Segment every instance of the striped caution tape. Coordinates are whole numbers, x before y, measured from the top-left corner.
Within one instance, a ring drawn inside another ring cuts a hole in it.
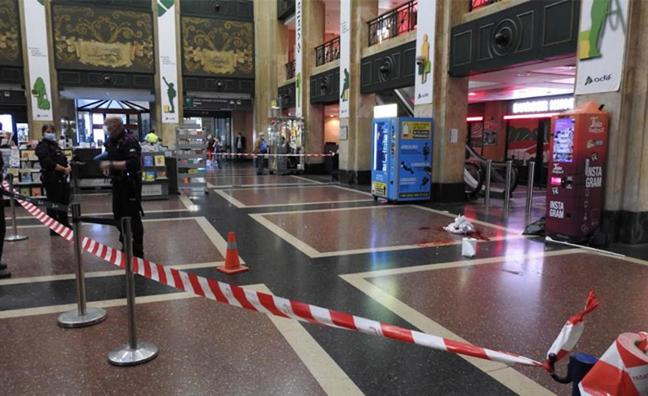
[[[43,206],[49,209],[66,212],[69,210],[69,206],[50,202],[37,199],[21,194],[17,192],[13,192],[6,189],[0,189],[0,194],[5,196],[15,198],[13,199],[29,202],[35,205]]]
[[[210,279],[155,263],[145,259],[133,257],[132,268],[135,273],[162,284],[222,303],[262,313],[330,327],[350,330],[427,347],[452,353],[510,364],[538,367],[544,367],[543,363],[514,353],[494,350],[425,333],[309,304],[243,288],[238,286]],[[118,250],[86,237],[82,241],[82,250],[118,267],[125,268],[126,260],[125,254]],[[27,211],[44,224],[67,240],[72,241],[73,231],[45,214],[37,207],[29,202],[19,201]]]
[[[319,153],[310,154],[306,153],[296,154],[298,153],[292,154],[266,153],[213,153],[213,155],[218,156],[223,156],[238,157],[236,156],[244,157],[248,156],[249,157],[270,156],[277,157],[331,157],[337,154],[331,153]]]

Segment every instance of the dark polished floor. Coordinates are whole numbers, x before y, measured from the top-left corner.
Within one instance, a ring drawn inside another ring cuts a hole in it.
[[[600,355],[620,332],[646,330],[648,315],[642,306],[648,297],[648,270],[644,248],[629,249],[630,256],[616,256],[555,244],[519,235],[526,223],[523,192],[517,192],[508,213],[496,199],[487,211],[480,200],[462,205],[409,204],[395,205],[374,202],[364,189],[335,185],[328,177],[257,176],[251,165],[230,166],[209,172],[210,193],[192,200],[182,197],[145,203],[145,248],[148,259],[207,277],[442,336],[542,359],[566,318],[580,309],[590,288],[598,292],[602,307],[590,316],[578,350]],[[63,329],[56,326],[57,314],[73,307],[75,294],[71,246],[60,238],[50,238],[48,231],[24,211],[19,211],[19,231],[30,238],[26,241],[6,244],[4,258],[15,276],[0,281],[0,333],[4,339],[0,353],[0,394],[233,394],[237,395],[394,394],[492,395],[515,394],[569,394],[570,387],[554,383],[542,369],[505,366],[366,335],[261,315],[194,297],[146,279],[137,279],[137,327],[141,339],[157,344],[161,355],[146,365],[120,369],[107,364],[107,353],[126,341],[125,286],[123,272],[84,254],[89,302],[108,309],[108,321],[85,329]],[[460,239],[441,230],[459,212],[473,220],[480,236],[475,259],[462,258]],[[235,231],[240,255],[251,271],[229,276],[215,270],[224,261],[227,232]],[[109,194],[80,196],[83,212],[102,215],[111,211]],[[118,248],[117,231],[107,226],[86,225],[83,234]],[[532,219],[543,214],[541,193],[534,203]]]

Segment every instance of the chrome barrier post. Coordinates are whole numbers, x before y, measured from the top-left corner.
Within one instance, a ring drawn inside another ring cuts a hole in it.
[[[10,242],[14,242],[26,240],[29,238],[25,235],[18,234],[17,222],[16,215],[16,203],[15,197],[11,196],[10,199],[10,206],[12,214],[12,235],[5,237],[5,241]],[[13,174],[8,174],[7,180],[9,185],[10,192],[14,192],[13,178]]]
[[[492,164],[492,160],[488,159],[486,162],[486,175],[485,200],[485,204],[487,208],[490,207],[491,191],[491,178]]]
[[[532,208],[533,204],[533,190],[534,186],[535,166],[535,160],[528,161],[528,174],[527,195],[526,208],[527,218],[531,217]]]
[[[60,314],[57,321],[58,325],[65,328],[73,328],[90,326],[101,322],[106,319],[106,311],[101,308],[86,308],[86,290],[83,265],[82,264],[80,225],[81,223],[80,218],[81,212],[79,203],[75,203],[71,204],[74,236],[74,257],[76,284],[77,309]]]
[[[504,192],[505,195],[504,200],[504,208],[507,212],[508,211],[510,206],[511,190],[512,168],[512,160],[507,160],[506,163],[505,191]]]
[[[124,250],[126,254],[126,286],[128,317],[128,344],[123,345],[108,354],[108,359],[111,364],[118,366],[132,366],[148,362],[158,356],[158,348],[154,345],[147,342],[138,342],[136,336],[135,313],[135,281],[134,274],[132,270],[132,240],[131,217],[124,217],[121,223]]]

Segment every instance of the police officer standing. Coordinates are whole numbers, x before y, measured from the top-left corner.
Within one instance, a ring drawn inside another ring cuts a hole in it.
[[[54,126],[45,124],[42,128],[43,137],[36,147],[36,152],[41,168],[41,180],[49,202],[65,205],[69,205],[70,195],[69,176],[71,172],[71,168],[61,148],[58,144]],[[47,214],[62,224],[69,227],[68,216],[67,212],[47,208]],[[50,235],[57,235],[55,231],[50,230]]]
[[[120,223],[123,217],[131,217],[132,221],[133,243],[133,256],[144,258],[143,239],[143,233],[141,197],[142,184],[141,163],[141,148],[136,136],[125,129],[121,118],[117,116],[106,117],[104,124],[109,137],[106,144],[107,160],[101,162],[100,167],[104,174],[111,177],[113,196],[113,209],[114,219]],[[124,243],[120,227],[120,242]]]

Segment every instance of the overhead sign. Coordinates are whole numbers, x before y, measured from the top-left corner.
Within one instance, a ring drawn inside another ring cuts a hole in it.
[[[53,116],[51,98],[51,84],[49,66],[49,59],[47,35],[47,23],[45,9],[42,0],[24,0],[24,6],[25,26],[30,27],[25,29],[26,35],[27,52],[32,116],[35,121],[53,121]]]
[[[622,77],[628,18],[628,0],[582,0],[581,5],[579,41],[578,48],[578,66],[575,93],[580,94],[586,94],[619,91]]]
[[[340,73],[340,77],[339,81],[340,85],[339,90],[340,94],[339,113],[340,118],[349,118],[350,80],[350,54],[351,50],[350,46],[351,42],[350,30],[351,26],[351,0],[341,0],[340,19],[340,64],[339,69]]]
[[[436,14],[437,0],[427,0],[419,2],[418,9],[418,20],[423,20],[427,23],[421,23],[417,25],[416,57],[415,96],[415,105],[431,104],[433,96],[434,47],[435,42]]]
[[[296,34],[295,47],[295,86],[296,90],[295,94],[296,98],[296,106],[295,113],[296,117],[302,117],[303,113],[303,88],[302,63],[303,33],[302,29],[303,21],[303,0],[295,0],[295,30]]]
[[[158,22],[158,35],[157,33],[159,61],[161,104],[162,123],[176,124],[179,123],[178,108],[178,95],[177,91],[178,83],[177,56],[176,37],[175,0],[157,0]]]
[[[574,97],[560,97],[562,98],[543,99],[519,101],[512,102],[512,113],[517,114],[534,113],[551,112],[569,110],[574,108]]]

